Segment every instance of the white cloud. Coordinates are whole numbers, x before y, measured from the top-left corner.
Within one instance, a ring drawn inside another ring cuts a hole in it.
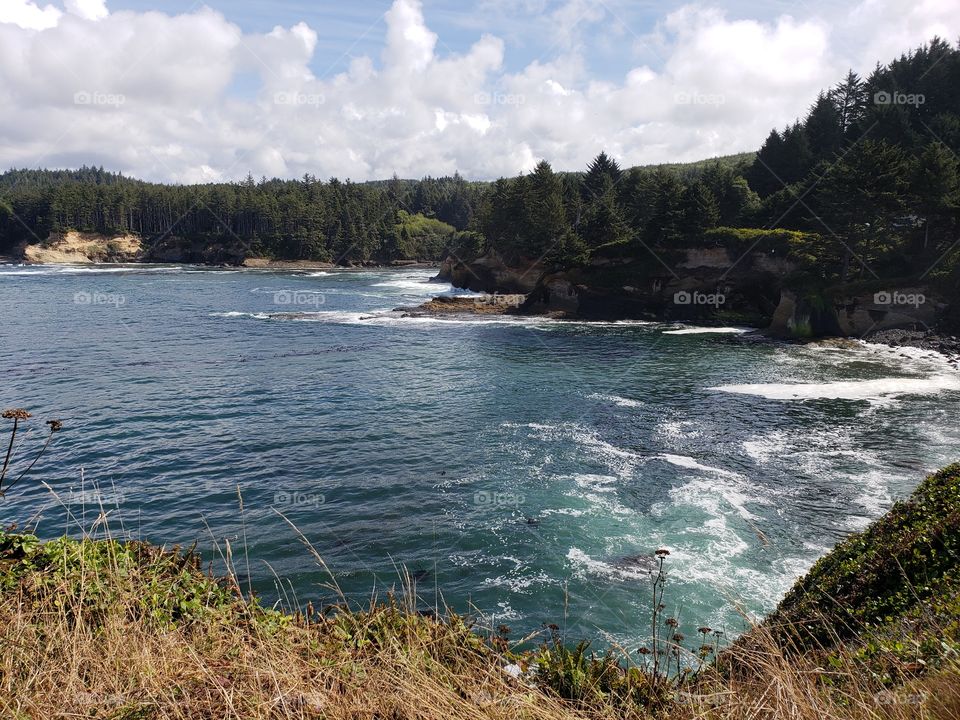
[[[833,16],[781,17],[769,22],[730,18],[715,8],[691,5],[667,15],[640,43],[653,48],[663,62],[624,66],[620,82],[595,80],[585,62],[580,41],[560,43],[552,56],[514,72],[504,70],[505,41],[484,34],[464,53],[452,54],[428,26],[419,0],[396,0],[387,15],[386,43],[379,58],[354,57],[345,72],[327,78],[312,70],[319,32],[303,23],[261,34],[246,33],[218,12],[205,8],[183,15],[108,11],[104,0],[66,0],[66,12],[24,0],[0,0],[0,166],[72,166],[95,163],[148,179],[201,182],[255,175],[296,177],[305,173],[361,179],[459,172],[470,177],[494,177],[529,170],[544,156],[563,169],[581,168],[602,148],[629,164],[685,160],[756,148],[773,126],[783,126],[804,112],[819,91],[840,79],[849,66],[868,71],[876,60],[887,60],[947,28],[960,26],[960,6],[952,0],[865,0],[853,10],[835,10]],[[581,0],[570,0],[549,17],[554,23],[597,23],[599,19]],[[615,39],[627,50],[634,39],[626,36]]]
[[[0,23],[7,23],[19,26],[24,29],[35,30],[40,30],[56,26],[62,12],[52,5],[47,4],[41,7],[30,0],[4,0],[0,5]]]
[[[64,0],[66,9],[68,12],[88,20],[99,20],[105,18],[109,13],[106,4],[106,0]]]

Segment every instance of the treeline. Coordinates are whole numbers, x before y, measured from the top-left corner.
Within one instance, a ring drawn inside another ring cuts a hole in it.
[[[728,245],[784,250],[801,262],[810,279],[826,284],[877,277],[948,276],[957,266],[957,245],[960,241],[960,51],[937,39],[862,78],[853,73],[816,99],[806,116],[784,130],[773,130],[755,157],[696,164],[682,173],[675,167],[621,169],[614,160],[601,153],[582,176],[557,175],[545,161],[530,175],[496,182],[479,209],[476,224],[486,244],[502,254],[541,259],[564,267],[602,256],[633,255],[697,244]]]
[[[346,263],[404,258],[435,259],[449,250],[465,260],[492,249],[509,259],[539,260],[560,268],[589,263],[603,257],[641,257],[691,244],[762,247],[772,243],[802,261],[808,278],[824,284],[883,276],[945,277],[955,269],[960,235],[960,50],[939,38],[862,78],[853,73],[815,99],[806,116],[786,128],[772,131],[758,152],[688,165],[624,169],[603,152],[581,173],[558,173],[544,160],[529,174],[490,183],[467,182],[460,176],[362,183],[306,177],[296,181],[266,180],[193,186],[149,184],[88,167],[77,171],[13,171],[0,175],[0,250],[69,229],[106,233],[136,232],[150,242],[200,241],[230,247],[236,254],[324,260]]]
[[[285,259],[308,259],[348,263],[378,260],[439,258],[456,231],[468,228],[484,190],[484,183],[469,183],[459,176],[410,182],[397,179],[379,183],[357,183],[332,179],[325,183],[310,175],[296,181],[246,178],[243,182],[190,186],[151,184],[93,168],[84,168],[76,171],[16,170],[0,175],[0,250],[9,250],[19,244],[43,241],[51,234],[73,230],[107,234],[133,233],[145,238],[148,246],[175,247],[178,242],[231,248],[235,256],[267,256]]]

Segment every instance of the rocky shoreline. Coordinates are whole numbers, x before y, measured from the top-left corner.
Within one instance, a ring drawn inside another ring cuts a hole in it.
[[[639,258],[602,258],[585,267],[556,272],[520,259],[506,260],[492,250],[471,261],[448,257],[442,264],[437,279],[461,288],[487,293],[523,293],[527,298],[516,307],[515,314],[585,321],[643,320],[720,327],[732,325],[755,328],[749,339],[800,343],[833,338],[858,340],[898,347],[913,347],[936,352],[955,360],[960,358],[959,309],[952,306],[931,287],[902,282],[859,282],[821,290],[819,294],[796,290],[793,279],[796,268],[789,259],[772,252],[751,252],[734,262],[726,249],[693,247],[674,251],[674,272]]]
[[[344,264],[313,260],[282,260],[266,257],[249,257],[216,243],[189,242],[182,238],[168,237],[156,242],[149,242],[134,234],[110,235],[72,231],[52,234],[43,242],[23,244],[15,249],[13,257],[0,257],[0,262],[19,263],[30,265],[57,264],[89,265],[106,264],[188,264],[220,267],[244,267],[254,269],[300,270],[361,270],[375,268],[403,268],[432,269],[437,267],[437,262],[414,260],[374,260]]]
[[[457,297],[437,296],[417,307],[404,307],[396,308],[394,312],[403,313],[402,317],[423,317],[449,315],[482,315],[486,316],[507,315],[516,315],[520,314],[516,305],[495,299],[499,296],[467,297]]]
[[[751,328],[753,332],[723,336],[728,342],[740,342],[781,344],[822,344],[827,342],[857,344],[861,342],[888,346],[894,348],[909,347],[937,353],[949,359],[953,366],[960,370],[960,337],[935,332],[904,329],[893,329],[883,330],[857,338],[835,335],[828,335],[805,338],[789,338],[770,332],[769,328],[756,325],[744,325]],[[473,316],[492,316],[545,317],[554,320],[581,322],[585,320],[612,321],[637,318],[612,317],[605,319],[579,317],[573,314],[558,311],[546,312],[531,312],[525,309],[524,304],[515,301],[509,302],[496,299],[516,296],[485,295],[481,297],[452,297],[438,296],[416,307],[398,307],[393,312],[402,313],[402,317]],[[674,322],[680,325],[694,325],[688,322],[651,317],[641,319],[664,322]],[[697,326],[720,327],[719,323],[696,323]]]

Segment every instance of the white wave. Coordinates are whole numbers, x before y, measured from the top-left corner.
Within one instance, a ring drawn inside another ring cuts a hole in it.
[[[786,456],[786,451],[790,444],[785,431],[776,431],[765,436],[743,441],[741,445],[748,456],[756,463],[760,465],[767,464],[771,459]]]
[[[229,318],[229,319],[238,318],[270,319],[270,315],[266,313],[252,313],[233,311],[228,312],[216,312],[208,314],[210,317]]]
[[[616,491],[616,485],[618,478],[613,476],[590,474],[582,474],[574,476],[575,483],[580,487],[591,492],[602,493],[611,493]]]
[[[543,569],[538,572],[533,574],[522,574],[518,572],[515,574],[508,574],[486,579],[482,582],[482,586],[490,588],[504,588],[516,593],[524,593],[535,586],[549,586],[557,583],[556,579],[549,576]]]
[[[430,294],[434,294],[440,292],[444,288],[452,288],[447,284],[430,282],[428,277],[405,277],[404,278],[394,279],[372,284],[372,287],[378,287],[393,288],[403,290],[413,290],[419,293]]]
[[[806,367],[812,362],[830,368],[840,368],[867,363],[894,368],[899,371],[917,374],[948,374],[958,371],[952,364],[951,358],[934,350],[906,346],[894,347],[883,344],[871,343],[860,340],[849,340],[842,344],[826,341],[808,343],[802,346],[790,348],[782,353],[785,358],[789,358],[799,367]]]
[[[558,481],[572,479],[573,485],[563,494],[588,506],[588,514],[604,518],[616,517],[621,518],[628,518],[637,515],[634,511],[620,503],[617,489],[618,477],[598,474],[585,473],[572,476],[568,478],[557,478]]]
[[[523,426],[504,422],[503,427],[526,428],[536,431],[538,439],[549,442],[557,442],[565,449],[572,443],[583,454],[606,467],[609,472],[619,477],[630,476],[637,466],[646,462],[647,458],[635,452],[618,447],[600,438],[595,431],[575,423],[566,423],[558,425],[551,425],[532,423]]]
[[[661,436],[673,442],[696,439],[702,435],[702,431],[698,429],[696,421],[686,420],[665,420],[658,424],[655,431],[657,435]]]
[[[790,383],[736,384],[717,386],[709,389],[716,391],[736,394],[757,396],[773,400],[802,400],[825,399],[867,400],[910,395],[934,395],[946,391],[960,390],[960,375],[936,375],[925,378],[882,378],[870,380],[839,381],[822,383]]]
[[[543,510],[541,514],[545,516],[554,515],[562,515],[572,517],[582,517],[587,514],[584,510],[569,508],[552,508]]]
[[[718,519],[723,519],[725,515],[723,504],[725,503],[744,519],[750,522],[751,529],[756,533],[757,528],[751,523],[759,519],[745,507],[747,503],[769,504],[770,500],[754,495],[748,495],[745,488],[729,484],[719,483],[715,480],[704,480],[700,479],[688,482],[681,486],[671,489],[670,496],[675,506],[687,505],[696,507]]]
[[[112,274],[123,273],[134,274],[175,273],[185,272],[187,268],[180,266],[122,265],[50,265],[46,264],[34,266],[20,265],[0,266],[0,276],[46,276],[55,275],[62,276],[92,274]]]
[[[662,331],[666,335],[685,335],[708,334],[744,334],[752,331],[750,328],[731,327],[688,327],[686,328]]]
[[[600,400],[603,401],[610,402],[620,407],[641,407],[644,405],[641,401],[614,395],[608,395],[599,393],[595,393],[588,396],[588,399]]]

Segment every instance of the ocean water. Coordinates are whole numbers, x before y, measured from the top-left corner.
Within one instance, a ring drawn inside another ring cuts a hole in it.
[[[740,328],[713,330],[643,322],[577,323],[512,318],[405,318],[393,309],[459,290],[429,282],[431,271],[287,272],[223,270],[175,266],[106,267],[4,266],[0,268],[0,407],[28,407],[36,416],[17,448],[22,463],[43,439],[42,420],[61,417],[66,427],[30,476],[0,504],[0,523],[35,527],[42,536],[106,534],[197,546],[221,568],[228,551],[239,575],[269,603],[334,602],[339,592],[357,604],[399,588],[408,572],[424,608],[447,605],[493,627],[506,623],[518,634],[555,622],[571,638],[630,647],[645,642],[653,551],[669,548],[667,605],[689,632],[702,623],[735,634],[774,605],[795,579],[845,534],[863,527],[912,490],[925,474],[958,458],[960,374],[936,354],[868,345],[778,345],[756,341]]]

